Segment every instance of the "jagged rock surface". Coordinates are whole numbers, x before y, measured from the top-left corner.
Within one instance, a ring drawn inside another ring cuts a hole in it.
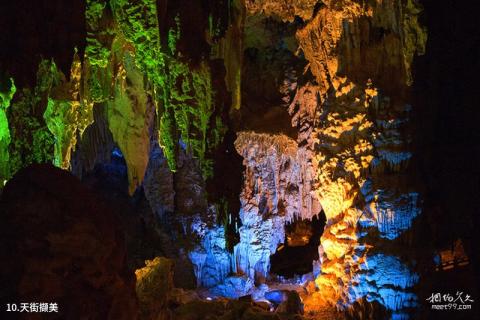
[[[48,103],[44,115],[45,121],[51,133],[55,135],[55,165],[65,169],[70,169],[71,165],[71,156],[77,144],[77,136],[81,138],[86,128],[93,123],[93,103],[81,99],[81,88],[82,66],[79,55],[75,52],[70,73],[69,82],[66,81],[64,76],[58,70],[61,82],[52,89],[51,95],[48,99]],[[54,64],[52,69],[56,69]]]
[[[145,176],[144,184],[145,195],[148,200],[153,211],[160,219],[164,220],[166,215],[174,212],[175,204],[175,193],[173,181],[173,175],[169,168],[166,160],[159,146],[155,145],[151,153]]]
[[[284,224],[296,217],[309,219],[323,208],[327,219],[327,226],[321,239],[321,271],[315,282],[319,289],[306,304],[306,308],[314,309],[319,301],[345,308],[376,302],[397,318],[402,318],[417,303],[412,288],[419,276],[395,256],[399,249],[395,241],[409,230],[420,213],[418,192],[409,188],[404,174],[410,159],[408,127],[411,107],[408,100],[408,87],[412,81],[410,69],[414,54],[424,52],[426,33],[416,20],[421,9],[415,1],[381,3],[376,1],[366,4],[347,1],[325,1],[314,9],[314,4],[303,7],[296,2],[287,4],[280,1],[246,2],[246,46],[276,55],[275,37],[265,24],[266,40],[260,42],[248,34],[261,27],[262,15],[289,21],[300,15],[305,25],[297,25],[296,40],[308,63],[303,75],[298,72],[298,66],[276,65],[284,70],[284,82],[278,89],[291,117],[292,126],[297,128],[296,140],[281,134],[264,134],[257,132],[238,132],[236,150],[244,159],[245,181],[241,196],[241,212],[240,242],[235,246],[232,270],[260,282],[268,276],[270,256],[285,239]],[[365,287],[364,274],[376,280]],[[255,84],[248,83],[246,90],[254,90]],[[390,262],[391,270],[387,272],[385,262]],[[302,60],[292,60],[301,65]],[[268,89],[266,94],[274,97]]]
[[[363,6],[354,1],[324,1],[315,17],[297,32],[297,38],[309,64],[309,68],[315,77],[320,110],[308,121],[313,125],[312,138],[314,142],[314,166],[317,170],[315,189],[327,218],[327,226],[321,238],[322,268],[321,273],[316,282],[320,290],[315,303],[325,301],[346,308],[365,297],[368,302],[377,301],[392,313],[392,318],[404,318],[408,309],[417,304],[411,288],[419,279],[408,267],[394,256],[377,252],[390,252],[396,245],[392,242],[411,227],[413,219],[421,212],[418,208],[418,193],[407,188],[407,183],[403,174],[411,154],[408,150],[409,138],[407,129],[410,107],[407,99],[408,85],[412,82],[410,68],[414,54],[423,52],[426,38],[424,30],[417,24],[418,4],[413,1],[399,3],[394,1],[387,3],[373,2]],[[380,280],[384,276],[387,282],[358,279],[367,273],[373,280]],[[297,90],[297,104],[304,99],[302,88]],[[388,239],[387,244],[381,244],[379,238]],[[384,261],[392,261],[388,268]],[[396,272],[397,276],[393,277],[389,271]],[[397,75],[392,81],[391,74]]]
[[[196,224],[193,225],[193,229],[202,238],[200,245],[189,253],[189,257],[194,265],[194,269],[197,281],[197,286],[202,287],[211,288],[220,284],[224,283],[232,269],[231,260],[231,254],[227,251],[224,231],[223,227],[209,228],[199,219],[198,219]]]
[[[178,245],[167,254],[188,256],[193,263],[198,285],[209,288],[218,295],[233,297],[253,292],[253,282],[263,282],[269,275],[270,257],[285,240],[285,224],[297,218],[309,220],[323,209],[328,223],[321,239],[319,271],[315,269],[317,290],[312,289],[304,305],[308,311],[325,304],[367,313],[381,306],[396,319],[404,318],[418,302],[412,288],[419,279],[414,269],[399,257],[408,255],[401,246],[410,245],[409,232],[420,214],[420,195],[405,178],[411,157],[409,129],[410,107],[409,89],[413,56],[424,51],[426,33],[417,21],[421,9],[416,0],[388,1],[327,0],[321,1],[248,0],[228,2],[228,23],[212,14],[205,47],[212,50],[211,57],[224,59],[218,72],[230,94],[218,99],[233,102],[223,107],[230,110],[231,129],[239,132],[235,147],[244,160],[245,169],[240,212],[239,243],[235,245],[233,255],[227,251],[226,228],[218,223],[231,223],[231,213],[219,222],[220,211],[206,201],[205,185],[197,160],[191,155],[192,145],[185,146],[178,135],[169,133],[184,130],[182,141],[195,140],[199,149],[205,149],[207,123],[220,123],[227,115],[223,114],[211,119],[210,107],[200,129],[184,124],[193,119],[187,116],[191,101],[189,83],[179,76],[189,78],[188,52],[176,51],[175,42],[180,41],[179,28],[168,31],[168,55],[159,55],[160,36],[155,1],[136,2],[128,9],[138,14],[139,23],[134,25],[121,9],[128,3],[113,5],[115,22],[101,0],[89,9],[89,46],[83,73],[84,96],[89,108],[95,103],[95,123],[87,129],[72,162],[72,169],[81,175],[100,162],[108,162],[116,144],[127,163],[131,194],[143,183],[146,198],[157,217],[170,228],[167,243]],[[68,159],[74,134],[68,131],[67,143],[60,147],[62,158]],[[165,88],[172,89],[159,104],[153,91]],[[170,83],[162,70],[164,62],[171,68]],[[167,16],[169,8],[160,8],[158,16]],[[115,23],[124,24],[121,32],[113,31]],[[215,126],[215,140],[221,139],[221,130]],[[177,170],[173,174],[168,167],[173,159]],[[176,314],[179,319],[186,316],[180,308]],[[155,38],[153,47],[144,39]],[[163,128],[160,138],[153,133]],[[216,305],[222,314],[226,306]],[[214,98],[205,94],[203,102]],[[210,82],[205,81],[205,88],[210,89]],[[215,83],[223,82],[206,76]]]
[[[298,16],[299,17],[305,20],[309,20],[312,16],[316,5],[319,0],[295,0],[291,1],[287,0],[262,0],[258,1],[252,0],[246,0],[245,5],[250,14],[262,13],[268,16],[272,16],[277,17],[282,20],[287,21],[293,22],[294,18]]]
[[[279,245],[285,242],[285,224],[291,222],[295,219],[310,219],[319,213],[321,209],[318,201],[312,191],[312,179],[313,175],[308,164],[309,160],[294,140],[283,135],[258,134],[253,132],[240,132],[235,143],[237,152],[243,156],[246,169],[244,188],[240,196],[241,202],[240,217],[243,225],[239,228],[241,242],[234,247],[234,271],[242,273],[255,280],[262,280],[268,276],[270,268],[270,255],[274,253]]]
[[[173,288],[173,262],[170,260],[162,257],[156,257],[155,259],[145,261],[145,267],[136,270],[135,273],[137,281],[136,284],[136,291],[139,301],[141,316],[142,319],[154,319],[159,320],[166,319],[170,319],[169,314],[167,311],[169,297]]]
[[[129,185],[129,191],[131,194],[142,184],[148,162],[150,147],[150,136],[148,131],[149,121],[153,121],[153,111],[149,116],[148,99],[142,74],[135,64],[133,52],[126,51],[119,53],[118,59],[122,62],[115,77],[115,81],[113,98],[107,102],[107,116],[109,127],[114,140],[118,145],[127,162]]]

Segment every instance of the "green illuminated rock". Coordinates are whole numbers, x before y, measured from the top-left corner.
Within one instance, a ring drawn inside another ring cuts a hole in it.
[[[9,149],[10,155],[10,174],[12,175],[20,169],[27,166],[32,163],[52,163],[54,158],[54,150],[55,138],[49,130],[43,118],[43,114],[47,107],[48,100],[53,88],[59,85],[62,81],[63,74],[59,72],[54,62],[47,60],[41,60],[37,73],[37,82],[33,92],[30,88],[25,88],[19,93],[19,97],[11,106],[8,114],[8,118],[11,136],[11,141]]]
[[[245,20],[245,8],[241,1],[237,0],[232,0],[230,4],[230,8],[232,19],[224,38],[223,38],[213,47],[212,54],[213,58],[223,58],[226,71],[225,81],[227,88],[232,94],[232,110],[239,110],[241,107],[241,74],[243,59],[243,39],[244,37],[243,32]]]
[[[192,70],[186,62],[182,61],[176,47],[181,35],[180,19],[176,17],[176,27],[169,30],[167,37],[167,48],[162,48],[160,44],[160,37],[157,16],[156,2],[152,0],[127,1],[123,0],[111,0],[112,10],[122,33],[135,49],[135,63],[146,75],[152,88],[150,93],[156,103],[159,134],[159,141],[171,170],[176,172],[176,159],[178,144],[180,139],[185,143],[189,151],[199,160],[205,178],[211,176],[211,162],[205,159],[208,141],[207,135],[210,122],[215,126],[222,123],[217,119],[211,119],[215,109],[213,103],[213,91],[211,85],[211,77],[208,65],[204,62],[198,70]],[[221,130],[216,130],[216,146],[220,141]]]
[[[107,116],[109,128],[125,159],[128,171],[129,187],[130,195],[139,187],[143,180],[148,162],[150,146],[150,138],[148,130],[147,118],[147,105],[148,97],[144,87],[143,75],[136,65],[134,59],[133,53],[128,50],[116,53],[116,59],[122,62],[117,73],[115,80],[115,90],[113,98],[107,104]]]
[[[153,115],[147,112],[149,102],[155,106],[159,142],[170,169],[176,172],[180,143],[197,159],[205,179],[213,175],[213,162],[210,157],[214,150],[222,141],[225,130],[222,121],[221,112],[215,105],[215,93],[212,87],[212,77],[208,59],[193,68],[189,61],[176,47],[181,37],[181,22],[178,15],[175,24],[165,36],[165,44],[162,48],[157,12],[157,0],[87,0],[85,13],[87,34],[85,52],[83,60],[75,53],[68,81],[53,61],[44,60],[40,64],[35,88],[24,88],[8,113],[8,122],[5,113],[9,100],[1,96],[0,124],[2,176],[7,176],[6,164],[10,158],[12,173],[33,162],[52,162],[63,169],[69,169],[71,156],[84,131],[93,121],[93,107],[98,104],[106,108],[105,116],[114,140],[124,154],[128,169],[129,186],[131,194],[142,183],[150,151],[150,138],[149,128]],[[210,31],[217,38],[220,34],[219,20],[214,23],[211,17]],[[10,157],[6,149],[10,143]],[[240,73],[234,76],[240,82]],[[238,62],[235,70],[240,71]]]
[[[157,17],[157,9],[155,0],[136,0],[132,1],[122,0],[111,0],[110,3],[115,18],[120,30],[128,41],[135,47],[135,62],[140,69],[145,72],[149,80],[153,85],[155,90],[161,88],[165,82],[163,54],[161,52],[159,27]]]
[[[214,97],[214,91],[212,87],[210,66],[203,61],[197,69],[191,69],[188,64],[180,60],[179,53],[176,48],[176,43],[181,37],[180,21],[177,16],[175,29],[170,30],[168,37],[169,55],[165,56],[166,66],[166,75],[167,81],[164,88],[167,104],[167,113],[170,119],[172,110],[175,121],[175,130],[170,129],[166,126],[162,128],[160,136],[168,135],[172,131],[177,134],[168,140],[177,142],[180,138],[185,144],[188,150],[199,162],[204,178],[207,179],[213,175],[212,161],[206,158],[206,154],[221,143],[223,135],[222,125],[218,118],[213,117],[215,112]],[[210,139],[209,132],[213,132],[216,138]]]
[[[107,13],[108,5],[108,1],[104,0],[87,0],[86,15],[87,39],[86,38],[87,45],[85,49],[85,61],[84,84],[85,88],[84,99],[89,102],[97,103],[106,101],[110,97],[111,81],[113,76],[110,64],[112,42],[115,35],[113,22]]]
[[[169,166],[172,171],[176,171],[175,150],[178,139],[175,139],[174,116],[173,111],[169,104],[164,55],[161,51],[159,27],[158,25],[156,1],[152,0],[138,0],[134,1],[118,0],[111,0],[110,4],[115,18],[118,23],[121,33],[125,36],[126,40],[132,44],[135,50],[135,63],[146,75],[152,87],[151,94],[156,105],[159,133],[159,142],[167,159]]]
[[[212,87],[210,70],[206,64],[202,63],[201,68],[197,71],[193,72],[193,86],[195,93],[194,97],[196,104],[196,108],[192,110],[193,124],[198,133],[198,137],[192,145],[194,155],[199,158],[203,176],[206,179],[213,176],[213,161],[206,158],[206,154],[212,151],[222,142],[225,131],[221,118],[218,116],[212,119],[215,111],[214,98],[214,92]]]
[[[9,156],[8,147],[10,143],[10,133],[8,125],[8,120],[6,114],[6,109],[10,106],[10,102],[15,94],[16,90],[13,79],[0,79],[0,187],[4,186],[3,185],[3,181],[9,178]]]
[[[43,116],[50,132],[55,136],[54,164],[64,169],[69,169],[70,165],[71,152],[74,150],[77,142],[77,136],[81,136],[88,125],[93,124],[93,104],[85,100],[81,101],[80,94],[81,76],[82,68],[79,56],[75,53],[72,65],[69,83],[64,80],[57,87],[53,88],[48,98],[47,108]]]

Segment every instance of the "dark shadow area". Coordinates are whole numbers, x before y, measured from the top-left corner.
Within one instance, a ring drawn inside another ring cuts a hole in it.
[[[280,133],[296,139],[298,134],[297,128],[293,127],[291,117],[288,113],[288,104],[285,99],[294,99],[286,96],[295,92],[285,93],[285,82],[286,74],[290,77],[289,81],[296,82],[307,64],[303,56],[296,56],[291,43],[296,43],[294,39],[296,23],[283,23],[271,18],[263,17],[247,21],[245,28],[245,33],[242,72],[242,107],[239,111],[240,121],[233,124],[236,130],[250,130],[261,133],[279,134]]]
[[[225,206],[218,211],[217,224],[223,224],[225,228],[225,232],[227,248],[230,252],[233,252],[233,247],[238,243],[240,238],[237,230],[241,226],[241,222],[239,214],[240,210],[240,202],[239,197],[242,187],[244,167],[243,164],[243,158],[239,155],[235,149],[234,143],[236,139],[236,133],[230,130],[228,130],[222,143],[217,149],[214,154],[215,161],[214,164],[214,177],[207,183],[207,190],[210,200],[219,202]],[[231,219],[227,216],[231,214]]]
[[[92,319],[136,318],[137,306],[135,294],[135,275],[128,269],[126,260],[127,254],[122,227],[114,208],[71,174],[50,165],[33,165],[19,171],[6,185],[0,200],[0,248],[2,255],[0,262],[0,301],[4,307],[6,303],[17,304],[18,308],[21,302],[38,302],[57,303],[58,312],[49,313],[49,319],[74,319],[80,316]],[[19,313],[5,314],[5,308],[1,316],[21,316],[22,319],[31,318]]]
[[[116,214],[121,224],[121,229],[125,237],[127,256],[127,263],[131,272],[144,266],[146,260],[151,260],[158,256],[167,257],[174,261],[174,282],[177,287],[190,289],[194,287],[195,281],[192,263],[178,253],[181,243],[177,243],[171,237],[175,232],[180,233],[181,228],[176,221],[168,221],[165,226],[159,218],[155,216],[145,195],[144,188],[139,188],[131,197],[128,192],[127,164],[123,155],[118,147],[114,147],[111,152],[110,160],[96,165],[93,170],[83,176],[82,183],[96,192],[98,196],[105,200]]]
[[[323,210],[320,215],[315,216],[311,221],[303,220],[297,220],[290,224],[286,225],[286,243],[278,248],[276,253],[271,256],[271,273],[288,278],[292,278],[296,275],[302,275],[312,271],[312,262],[319,259],[318,247],[320,243],[320,238],[324,230],[326,219]]]
[[[391,316],[387,309],[383,305],[376,301],[369,302],[365,297],[355,301],[346,311],[346,319],[349,320],[370,319],[374,320],[379,319],[391,319]]]
[[[205,31],[208,27],[209,3],[206,1],[199,1],[179,0],[173,1],[157,0],[158,12],[158,17],[162,46],[168,48],[168,35],[171,30],[175,31],[177,28],[177,19],[181,30],[180,38],[177,44],[177,50],[181,52],[187,62],[193,65],[198,65],[201,61],[201,59],[208,56],[210,48],[205,38]]]
[[[426,188],[422,192],[424,199],[423,211],[425,222],[422,242],[429,243],[437,250],[451,247],[457,238],[462,241],[470,261],[469,267],[442,272],[429,270],[420,285],[423,290],[419,297],[422,301],[428,297],[423,297],[433,292],[454,293],[458,290],[473,293],[478,291],[480,266],[477,234],[480,227],[480,216],[477,211],[480,206],[480,131],[479,127],[480,111],[480,104],[478,84],[478,75],[480,71],[480,35],[475,2],[469,1],[460,5],[457,1],[449,0],[443,1],[423,0],[424,10],[421,23],[428,29],[427,54],[416,58],[413,70],[413,101],[414,155],[417,184]],[[435,315],[436,319],[472,319],[477,318],[470,312],[435,312],[425,310],[431,306],[427,304],[423,310],[430,316]],[[478,310],[478,305],[472,307]]]
[[[14,78],[17,88],[28,86],[33,87],[35,83],[37,67],[41,59],[53,59],[58,66],[68,78],[75,48],[79,49],[79,55],[83,56],[86,38],[85,15],[86,1],[80,0],[40,0],[36,1],[26,0],[7,1],[3,0],[0,4],[0,71]]]

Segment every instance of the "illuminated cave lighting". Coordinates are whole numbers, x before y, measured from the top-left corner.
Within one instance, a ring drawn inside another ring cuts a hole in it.
[[[112,156],[118,158],[124,158],[124,157],[120,149],[116,147],[116,149],[115,147],[112,151]]]
[[[356,301],[364,297],[369,302],[376,301],[385,306],[388,310],[392,311],[392,319],[407,319],[408,315],[399,311],[406,308],[418,307],[418,299],[416,295],[407,290],[419,282],[419,276],[413,272],[396,257],[382,254],[378,254],[367,257],[366,261],[359,265],[360,269],[351,280],[352,284],[348,293],[349,300],[347,303],[352,304]]]
[[[405,138],[402,131],[408,119],[404,117],[413,107],[403,101],[393,109],[380,81],[373,76],[364,83],[348,74],[355,73],[356,66],[341,76],[342,56],[343,29],[351,25],[346,20],[370,19],[369,14],[377,14],[373,6],[368,14],[359,7],[347,8],[350,16],[323,3],[295,34],[303,60],[310,69],[312,84],[303,85],[308,79],[298,75],[289,84],[299,93],[304,89],[306,98],[299,95],[289,109],[297,109],[290,116],[303,131],[309,125],[308,139],[275,135],[239,131],[236,143],[243,139],[251,141],[244,150],[245,180],[261,171],[268,174],[255,176],[243,191],[254,194],[250,200],[241,195],[240,224],[233,222],[240,239],[229,252],[225,227],[205,221],[200,215],[186,218],[175,211],[184,235],[194,234],[200,239],[188,253],[198,286],[208,291],[207,302],[222,297],[234,299],[250,294],[254,300],[268,303],[271,311],[286,298],[278,286],[290,288],[317,286],[303,302],[308,306],[332,304],[347,309],[360,300],[377,302],[393,313],[392,319],[408,319],[404,310],[418,306],[418,299],[411,289],[419,282],[419,276],[410,270],[410,266],[382,246],[402,237],[421,213],[418,192],[400,191],[384,183],[384,173],[396,173],[411,160],[413,154],[403,148]],[[209,157],[222,142],[228,126],[221,121],[227,116],[215,105],[224,93],[216,85],[216,70],[206,54],[195,68],[189,65],[189,52],[181,52],[182,26],[189,23],[177,16],[162,42],[160,28],[156,1],[110,1],[107,8],[104,1],[87,1],[87,45],[84,58],[88,79],[82,79],[88,103],[106,106],[108,127],[117,146],[111,152],[112,168],[124,169],[139,175],[129,178],[131,192],[141,187],[147,164],[151,138],[143,126],[123,126],[126,119],[144,125],[147,112],[133,107],[152,105],[157,118],[156,141],[172,172],[177,170],[178,151],[191,154],[198,162],[204,182],[213,176],[213,159]],[[308,166],[315,162],[310,178],[317,183],[305,193],[315,195],[328,218],[325,235],[314,235],[323,242],[313,246],[317,251],[307,270],[298,267],[292,275],[279,274],[274,266],[275,257],[285,254],[289,259],[296,260],[290,252],[292,242],[309,244],[309,236],[289,237],[286,225],[299,218],[308,220],[319,213],[295,198],[305,190],[304,161],[306,140],[313,140]],[[393,57],[400,57],[403,74],[394,74],[410,83],[410,66],[414,52],[420,52],[424,36],[417,24],[413,1],[409,1],[405,13],[386,24],[407,26],[409,30],[383,30],[401,42],[401,52],[387,52]],[[225,62],[221,69],[227,90],[233,100],[233,106],[222,105],[222,109],[240,109],[244,92],[240,89],[245,65],[235,60],[247,51],[238,54],[224,53],[214,59]],[[60,143],[66,130],[65,119],[53,115],[70,104],[57,102],[47,96],[49,110],[46,114],[47,125],[61,124],[57,130],[50,129],[55,143],[55,164],[67,168]],[[225,31],[227,38],[219,40],[220,51],[235,49],[239,42],[232,34],[242,34],[231,20],[229,30],[216,30],[212,14],[208,19],[210,33],[218,37]],[[292,178],[286,185],[293,190],[281,203],[282,192],[278,190],[279,181]],[[296,119],[310,112],[302,99],[309,101],[321,118]],[[296,168],[282,176],[270,168],[278,164]],[[435,259],[439,268],[454,253],[441,251]],[[311,52],[319,47],[312,38],[327,44],[322,58]],[[7,132],[6,122],[0,116],[0,137]],[[317,34],[320,19],[329,33]],[[283,36],[277,49],[290,50]],[[363,43],[353,31],[350,37]],[[36,81],[54,77],[48,73]],[[227,212],[228,223],[233,224],[231,213]],[[342,39],[330,39],[331,32]],[[362,49],[370,50],[368,40]],[[114,40],[108,41],[105,34],[111,35]],[[388,3],[383,10],[393,10]],[[79,95],[74,102],[84,101]]]
[[[179,143],[180,147],[184,150],[187,150],[187,144],[181,139],[179,139]]]

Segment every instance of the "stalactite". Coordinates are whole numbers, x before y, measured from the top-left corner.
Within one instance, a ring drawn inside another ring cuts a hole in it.
[[[212,49],[212,58],[223,58],[226,71],[225,81],[227,88],[232,94],[232,110],[239,110],[241,107],[241,75],[243,56],[243,35],[245,15],[245,8],[242,1],[238,0],[233,0],[229,10],[232,16],[229,22],[229,26],[224,37],[217,42]]]
[[[157,109],[157,113],[159,133],[159,142],[168,161],[169,166],[172,171],[176,171],[176,148],[178,141],[175,126],[175,113],[170,101],[169,81],[165,61],[165,55],[161,48],[159,27],[157,17],[157,11],[156,2],[151,0],[141,0],[132,2],[121,0],[112,0],[110,3],[116,20],[119,24],[120,32],[123,33],[127,41],[133,45],[135,49],[135,62],[140,69],[145,73],[152,87],[151,94],[155,102]]]
[[[133,4],[121,1],[113,1],[112,6],[114,14],[122,32],[135,49],[135,60],[139,68],[146,74],[153,89],[151,93],[157,106],[157,115],[159,123],[159,141],[172,171],[176,171],[176,161],[178,144],[180,139],[186,144],[188,148],[199,161],[206,179],[212,175],[212,161],[206,159],[206,155],[210,149],[214,148],[221,142],[222,130],[213,101],[214,92],[211,85],[211,76],[209,67],[207,62],[203,62],[198,69],[192,69],[187,62],[182,61],[181,53],[176,48],[181,35],[181,22],[178,16],[175,20],[176,25],[169,30],[167,37],[167,48],[161,48],[155,1],[142,1]],[[213,140],[207,136],[208,129],[215,131]]]
[[[134,53],[125,48],[123,43],[115,43],[122,40],[115,40],[114,45],[120,49],[114,51],[115,60],[119,63],[115,79],[113,97],[106,102],[106,113],[109,129],[112,134],[114,140],[118,145],[126,161],[128,170],[129,190],[131,195],[142,183],[148,163],[148,159],[150,147],[150,137],[148,131],[148,96],[144,89],[145,85],[143,79],[143,75],[135,63]]]
[[[43,116],[50,131],[55,137],[55,145],[54,164],[64,169],[69,169],[71,154],[75,149],[77,141],[77,137],[81,137],[86,128],[93,122],[93,105],[80,97],[81,76],[82,68],[81,62],[77,53],[75,53],[72,64],[69,82],[63,81],[54,88],[48,98],[47,107]]]
[[[426,31],[419,23],[420,5],[416,0],[367,1],[345,0],[235,0],[202,2],[202,15],[194,25],[202,25],[199,53],[183,52],[192,35],[184,34],[192,22],[184,18],[185,1],[168,5],[155,0],[87,0],[85,13],[87,34],[84,57],[75,53],[68,81],[52,59],[40,63],[35,87],[17,91],[12,79],[0,83],[0,182],[24,167],[36,162],[51,162],[64,169],[72,169],[72,157],[82,170],[91,171],[98,162],[121,161],[122,180],[126,163],[129,195],[147,202],[153,217],[142,221],[142,233],[152,220],[168,231],[154,230],[162,242],[169,235],[183,258],[190,257],[199,286],[208,287],[211,294],[233,298],[249,294],[263,299],[271,281],[279,280],[271,271],[272,255],[291,242],[298,246],[308,244],[314,233],[320,242],[319,261],[312,261],[313,272],[293,279],[303,287],[306,311],[333,308],[352,311],[355,306],[382,306],[395,319],[405,319],[419,301],[413,289],[420,279],[414,266],[404,260],[400,239],[411,230],[420,215],[421,192],[406,184],[406,172],[413,156],[408,128],[410,119],[410,92],[413,58],[425,51]],[[306,223],[321,212],[328,219],[321,237],[306,226],[297,232],[297,239],[288,239],[285,226],[299,219]],[[157,258],[137,273],[139,283],[148,284],[148,273],[164,263]],[[215,157],[226,163],[232,159],[236,154],[239,162],[218,171],[226,177],[216,177]],[[140,301],[157,313],[149,291],[157,288],[140,289]],[[215,189],[223,187],[221,179],[238,179],[238,186],[224,192]],[[168,308],[166,295],[162,290],[160,309]],[[237,164],[239,175],[230,174],[229,169]],[[232,198],[239,201],[239,211],[233,204]],[[219,185],[209,188],[213,177]],[[84,141],[82,136],[85,131],[92,133]]]
[[[376,301],[385,307],[395,319],[406,317],[409,308],[417,303],[416,296],[411,292],[419,277],[403,262],[389,254],[390,247],[379,244],[375,239],[377,234],[393,242],[412,225],[412,221],[420,214],[417,201],[418,193],[405,191],[400,171],[411,156],[408,147],[409,137],[402,128],[408,123],[408,102],[406,98],[411,79],[411,64],[414,54],[423,52],[425,43],[425,31],[418,24],[418,4],[410,1],[384,7],[374,2],[364,7],[347,0],[340,5],[326,0],[315,17],[297,32],[297,38],[308,62],[310,70],[316,78],[322,100],[321,111],[314,121],[315,157],[317,172],[317,194],[327,217],[327,226],[321,238],[322,265],[320,274],[315,281],[320,290],[306,301],[307,309],[314,308],[323,302],[347,309],[365,298],[370,302]],[[389,276],[382,282],[377,280],[388,267],[395,271],[399,279]],[[370,272],[371,284],[360,279],[365,272]],[[386,171],[387,166],[392,169],[388,177]],[[397,286],[397,290],[389,290],[390,286]],[[390,74],[397,75],[392,82]],[[388,15],[387,12],[396,12],[396,15]],[[388,55],[381,54],[387,49]],[[386,267],[387,260],[392,266]]]
[[[49,97],[55,87],[61,83],[62,74],[58,70],[54,62],[46,60],[42,60],[38,68],[36,85],[34,89],[27,88],[23,88],[22,92],[18,94],[18,99],[12,104],[8,114],[8,119],[11,135],[11,143],[9,148],[10,156],[10,171],[12,175],[20,169],[27,166],[32,163],[52,163],[54,158],[54,137],[48,129],[43,118],[43,115],[46,109]]]
[[[157,20],[156,5],[155,1],[140,1],[136,2],[89,0],[87,4],[86,17],[88,34],[83,66],[75,53],[69,83],[53,62],[42,61],[37,76],[37,84],[34,89],[24,88],[8,113],[9,123],[3,118],[2,127],[12,127],[12,142],[9,147],[7,130],[2,130],[2,149],[10,148],[12,173],[32,162],[49,162],[53,158],[56,165],[66,169],[70,168],[70,158],[79,137],[92,122],[94,105],[111,105],[106,110],[109,115],[119,112],[123,120],[114,120],[110,117],[110,128],[117,143],[124,146],[122,151],[129,160],[130,192],[142,182],[148,156],[148,139],[145,113],[133,112],[140,122],[133,126],[143,132],[141,140],[129,141],[120,133],[118,124],[127,118],[127,109],[113,111],[118,106],[113,103],[120,96],[125,97],[131,93],[143,96],[139,107],[144,110],[150,95],[157,108],[157,114],[160,143],[172,171],[176,168],[177,149],[181,139],[186,143],[190,152],[199,160],[205,180],[212,176],[212,161],[209,157],[213,150],[221,143],[224,132],[219,110],[214,104],[214,93],[211,83],[211,73],[208,61],[193,69],[182,58],[175,45],[182,35],[178,18],[176,27],[171,29],[168,36],[168,48],[162,49],[160,45],[160,33]],[[137,82],[132,86],[116,81],[124,76],[121,71],[126,69],[126,59],[131,60],[130,77],[140,79],[144,74],[149,82]],[[126,51],[131,52],[131,58],[123,58]],[[2,167],[2,176],[7,176],[7,169]],[[137,75],[133,76],[135,67],[139,70]],[[54,153],[50,151],[54,139]],[[2,95],[2,101],[6,101],[7,96]],[[136,147],[145,146],[141,151]],[[5,113],[6,105],[1,110]]]
[[[109,4],[107,0],[88,0],[85,13],[87,32],[87,45],[85,49],[85,63],[83,73],[84,99],[89,103],[100,103],[105,101],[110,97],[111,87],[112,69],[110,65],[111,55],[111,48],[114,35],[114,30],[109,13]]]
[[[246,168],[244,186],[240,196],[241,202],[240,218],[243,226],[239,228],[240,240],[234,249],[236,272],[246,274],[251,280],[260,281],[268,277],[270,270],[270,256],[275,253],[278,247],[285,242],[285,225],[292,222],[296,219],[310,220],[321,211],[318,200],[311,192],[313,173],[306,163],[311,159],[304,157],[304,149],[298,146],[296,141],[284,135],[272,135],[249,132],[240,132],[235,143],[237,151],[244,159],[244,164]]]
[[[10,79],[0,79],[0,188],[3,187],[4,181],[10,177],[9,158],[9,152],[8,148],[11,140],[9,126],[6,112],[16,91],[14,81],[11,77]]]

